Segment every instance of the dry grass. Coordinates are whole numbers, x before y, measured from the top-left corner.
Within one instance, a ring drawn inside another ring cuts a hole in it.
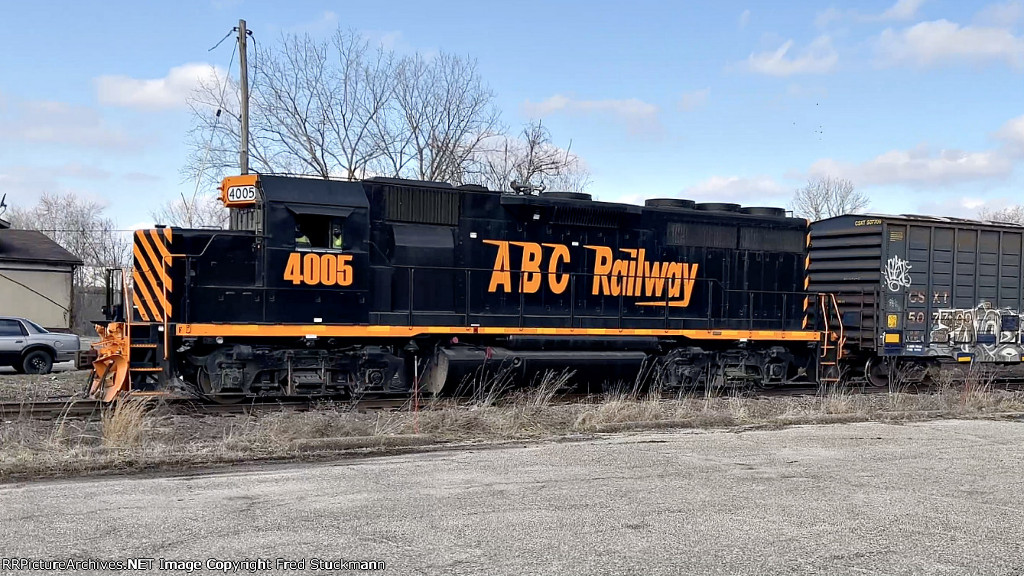
[[[129,448],[141,445],[145,431],[152,422],[146,416],[151,407],[151,399],[143,397],[138,398],[119,398],[109,407],[102,411],[100,423],[103,445],[107,447],[120,448]]]
[[[632,384],[621,385],[616,392],[574,403],[561,402],[557,394],[571,382],[571,371],[546,375],[534,388],[500,396],[484,386],[472,402],[428,399],[421,411],[355,413],[346,406],[327,403],[307,412],[283,411],[262,414],[195,417],[170,413],[146,400],[124,400],[91,419],[34,420],[20,414],[0,423],[0,481],[23,478],[204,466],[253,461],[335,458],[340,454],[379,453],[454,442],[488,442],[573,436],[635,429],[773,427],[801,424],[865,421],[903,422],[934,418],[974,418],[1024,412],[1024,393],[996,390],[987,374],[969,372],[961,382],[942,382],[929,393],[910,394],[898,387],[889,393],[861,394],[846,389],[827,390],[818,395],[792,397],[770,396],[743,397],[702,393],[665,400],[660,394],[639,394]],[[492,382],[501,387],[500,372]]]

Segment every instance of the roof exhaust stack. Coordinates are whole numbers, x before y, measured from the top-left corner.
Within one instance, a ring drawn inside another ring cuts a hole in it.
[[[529,195],[538,195],[546,190],[546,185],[542,183],[538,185],[532,185],[528,183],[520,183],[514,180],[509,183],[511,188],[516,194]]]

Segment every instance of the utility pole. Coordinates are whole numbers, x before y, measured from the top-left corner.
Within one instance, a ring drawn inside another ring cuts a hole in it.
[[[249,173],[249,157],[248,153],[249,137],[249,97],[246,48],[247,34],[246,21],[240,18],[238,28],[238,39],[240,59],[240,96],[241,118],[241,138],[239,158],[240,164],[240,174],[245,175]]]

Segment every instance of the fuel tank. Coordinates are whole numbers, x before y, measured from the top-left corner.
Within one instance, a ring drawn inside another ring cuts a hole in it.
[[[513,349],[506,347],[455,346],[439,348],[424,374],[423,383],[428,392],[438,395],[466,395],[482,388],[497,385],[511,388],[526,385],[543,377],[546,372],[559,374],[567,369],[576,372],[569,383],[582,391],[591,392],[623,383],[632,384],[650,354],[643,350],[547,349]]]

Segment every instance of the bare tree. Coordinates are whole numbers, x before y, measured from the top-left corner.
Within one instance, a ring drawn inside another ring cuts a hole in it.
[[[97,202],[78,197],[73,193],[60,194],[54,193],[44,193],[37,204],[30,208],[15,208],[10,215],[11,228],[39,230],[84,262],[76,271],[74,281],[76,287],[102,286],[105,278],[105,269],[109,267],[121,267],[129,265],[131,260],[131,245],[130,236],[118,230],[113,220],[104,216],[104,207]]]
[[[460,183],[474,154],[498,127],[498,114],[493,105],[494,94],[484,85],[473,60],[443,53],[429,59],[418,55],[400,59],[384,47],[373,48],[355,31],[339,31],[329,41],[318,41],[307,35],[284,35],[278,44],[261,46],[254,59],[253,82],[250,92],[250,165],[255,172],[297,173],[322,177],[359,178],[374,175],[409,177]],[[183,173],[190,178],[204,177],[206,183],[216,182],[237,163],[240,120],[237,89],[232,81],[221,78],[200,86],[190,100],[194,120],[191,135],[191,156]]]
[[[541,185],[550,190],[581,191],[589,184],[589,173],[580,158],[566,149],[562,149],[554,145],[549,131],[539,120],[524,126],[519,137],[500,135],[495,136],[492,143],[478,152],[474,159],[473,173],[465,179],[467,183],[481,184],[496,190],[507,190],[513,181],[524,184]]]
[[[475,61],[442,52],[431,60],[418,55],[405,58],[398,64],[393,112],[384,118],[387,128],[381,131],[383,155],[380,172],[396,176],[456,183],[463,183],[473,157],[499,128],[499,113],[493,104],[494,94],[484,84],[478,72]]]
[[[1024,205],[1014,205],[999,209],[983,208],[979,209],[978,214],[978,219],[1019,224],[1024,224]]]
[[[379,143],[374,139],[375,116],[381,112],[393,95],[394,55],[382,49],[370,51],[367,42],[354,32],[338,31],[330,41],[318,41],[307,35],[284,35],[279,46],[260,47],[250,62],[254,64],[250,94],[250,166],[254,171],[304,174],[322,177],[357,177],[365,173],[368,162],[379,156]],[[204,183],[211,184],[236,167],[240,135],[240,115],[239,88],[234,78],[214,77],[201,84],[189,99],[193,120],[190,136],[190,158],[183,172],[187,179],[204,178]]]
[[[183,179],[197,181],[204,185],[216,186],[225,174],[237,172],[240,137],[240,113],[238,96],[239,90],[238,85],[231,76],[221,77],[215,70],[210,79],[202,79],[188,100],[192,115],[192,124],[188,133],[189,149],[188,161],[182,170]],[[250,167],[257,172],[270,171],[269,164],[261,141],[250,139]]]
[[[796,215],[815,220],[861,211],[869,206],[869,198],[861,192],[855,190],[853,183],[847,179],[825,176],[809,180],[807,185],[795,192],[792,202],[792,207]]]
[[[150,214],[156,223],[189,228],[227,228],[229,221],[229,212],[223,205],[219,198],[214,195],[199,195],[192,198],[187,198],[183,195],[166,202]]]

